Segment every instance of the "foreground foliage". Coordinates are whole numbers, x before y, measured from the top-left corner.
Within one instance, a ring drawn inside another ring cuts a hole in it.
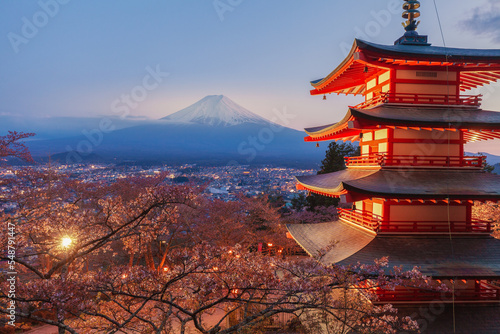
[[[390,279],[381,273],[382,263],[367,267],[348,268],[326,267],[315,259],[288,261],[279,256],[269,257],[253,250],[253,243],[266,235],[279,243],[284,231],[275,212],[263,202],[247,199],[234,202],[211,201],[200,195],[198,188],[170,185],[163,182],[164,177],[121,180],[111,184],[75,181],[54,173],[42,174],[27,170],[11,187],[10,199],[18,208],[12,212],[2,214],[2,224],[10,223],[16,226],[16,267],[19,273],[16,295],[17,316],[52,324],[71,333],[133,331],[144,333],[184,333],[187,327],[195,328],[202,333],[230,333],[253,326],[279,313],[317,317],[316,311],[358,331],[390,333],[392,329],[412,329],[414,325],[410,319],[398,319],[391,314],[390,309],[378,310],[365,305],[358,307],[341,302],[333,291],[349,291],[362,280],[372,279],[384,286],[399,284],[424,284],[424,280],[416,273],[397,273]],[[7,286],[2,286],[0,299],[7,300]],[[3,230],[0,239],[4,243],[8,238]],[[347,317],[338,310],[349,311]],[[0,312],[9,314],[3,307]]]

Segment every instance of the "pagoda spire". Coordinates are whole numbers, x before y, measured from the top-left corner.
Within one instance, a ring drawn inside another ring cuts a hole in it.
[[[404,0],[403,8],[404,12],[403,11],[402,17],[407,21],[402,23],[403,27],[404,27],[406,32],[402,37],[395,41],[394,45],[414,45],[427,46],[431,45],[427,42],[427,36],[420,36],[416,30],[420,22],[416,20],[420,15],[420,11],[417,9],[420,8],[420,2],[417,0]]]
[[[420,17],[420,13],[417,8],[420,8],[420,2],[415,0],[405,0],[405,2],[403,6],[404,11],[402,17],[406,19],[407,19],[407,21],[403,23],[402,23],[406,31],[415,31],[418,26],[420,22],[415,20],[416,18]]]

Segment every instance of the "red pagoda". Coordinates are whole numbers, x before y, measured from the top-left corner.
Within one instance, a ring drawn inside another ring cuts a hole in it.
[[[340,209],[339,221],[310,225],[289,225],[288,229],[293,238],[311,255],[335,242],[335,246],[323,258],[324,263],[344,265],[370,262],[388,255],[391,266],[401,266],[408,271],[416,266],[421,268],[422,273],[449,287],[450,293],[443,294],[415,289],[401,288],[391,291],[375,288],[378,299],[375,303],[392,303],[405,315],[410,315],[420,323],[422,333],[500,333],[500,288],[496,285],[500,279],[500,241],[491,236],[491,222],[472,219],[473,201],[500,201],[500,177],[484,171],[485,158],[481,156],[465,156],[464,143],[500,138],[500,112],[481,110],[481,96],[461,95],[471,89],[497,81],[500,77],[500,50],[463,49],[431,46],[426,37],[416,33],[419,1],[404,0],[405,34],[392,45],[387,46],[356,40],[347,58],[325,78],[312,82],[311,95],[341,94],[364,95],[364,103],[349,108],[344,118],[337,123],[305,129],[307,136],[304,141],[314,142],[335,140],[359,141],[362,156],[346,158],[346,169],[335,173],[297,177],[299,189],[331,197],[339,197],[342,204],[352,204],[352,209]]]

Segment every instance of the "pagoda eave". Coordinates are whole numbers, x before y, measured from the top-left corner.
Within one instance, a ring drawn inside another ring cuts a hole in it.
[[[445,236],[430,238],[418,236],[376,236],[341,221],[313,224],[291,224],[286,226],[293,238],[313,257],[325,252],[334,241],[336,245],[319,260],[326,265],[356,266],[358,264],[373,264],[375,260],[385,257],[389,257],[389,268],[386,268],[386,274],[391,275],[391,269],[395,266],[400,266],[405,270],[411,270],[415,267],[420,267],[421,272],[436,279],[500,279],[500,240],[488,236],[471,238],[471,237],[456,237],[451,240]],[[420,254],[416,258],[415,254]]]
[[[483,201],[487,200],[496,201],[500,200],[500,176],[490,174],[480,171],[462,171],[454,170],[450,171],[436,170],[408,170],[403,173],[397,170],[369,169],[350,169],[326,174],[306,176],[297,176],[296,179],[303,189],[334,197],[347,193],[353,193],[382,198],[393,199],[400,199],[479,200]]]
[[[401,106],[395,105],[383,105],[385,104],[367,110],[350,108],[348,113],[354,118],[361,122],[367,122],[372,125],[398,126],[415,127],[442,128],[481,130],[495,130],[500,128],[500,112],[489,111],[477,109],[464,108],[460,106],[443,106],[439,107],[433,106],[421,106],[417,107],[410,105]]]
[[[341,183],[337,188],[333,189],[329,189],[327,190],[315,187],[312,187],[298,182],[296,188],[298,190],[304,190],[320,195],[327,197],[337,198],[341,196],[342,195],[347,193],[347,191],[343,186]]]
[[[464,132],[464,140],[469,141],[496,139],[500,139],[500,112],[489,111],[455,106],[446,108],[446,113],[442,113],[444,107],[431,106],[416,108],[412,105],[406,106],[383,104],[370,109],[362,109],[350,108],[342,120],[338,123],[304,129],[309,136],[304,138],[306,142],[313,142],[329,140],[357,140],[360,133],[364,130],[371,129],[390,128],[394,129],[399,128],[406,129],[452,131],[460,130]]]
[[[427,70],[431,67],[445,66],[449,72],[459,72],[464,74],[460,89],[465,90],[488,84],[497,80],[500,73],[500,50],[475,50],[416,45],[401,45],[387,46],[371,43],[356,39],[348,55],[341,64],[328,75],[322,79],[310,81],[314,89],[310,91],[310,95],[318,95],[335,93],[340,94],[366,94],[366,80],[376,74],[393,69],[403,70],[408,69]]]
[[[354,44],[356,48],[364,52],[369,56],[376,57],[393,58],[405,60],[416,60],[452,63],[475,64],[479,63],[490,64],[500,64],[500,50],[494,49],[467,49],[443,47],[431,46],[397,45],[381,45],[356,39]]]

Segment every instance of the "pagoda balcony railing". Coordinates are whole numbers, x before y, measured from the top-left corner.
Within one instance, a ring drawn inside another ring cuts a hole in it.
[[[367,228],[374,231],[378,231],[378,230],[381,225],[382,221],[382,217],[377,216],[373,214],[361,211],[355,210],[345,209],[339,208],[339,218],[342,218],[362,227]]]
[[[415,302],[419,301],[422,302],[439,300],[444,301],[451,301],[453,300],[457,302],[478,301],[496,301],[500,302],[500,289],[491,287],[493,288],[483,290],[469,289],[464,289],[456,290],[455,296],[450,292],[446,293],[429,291],[424,291],[416,289],[402,290],[396,290],[392,291],[388,290],[377,290],[375,293],[379,302]]]
[[[435,291],[431,291],[413,288],[388,290],[378,287],[370,287],[370,283],[364,282],[358,286],[366,292],[376,296],[375,303],[379,302],[380,303],[397,302],[401,303],[410,302],[424,302],[441,301],[472,302],[476,302],[480,301],[485,302],[500,302],[500,288],[491,284],[481,283],[476,288],[464,289],[456,289],[454,294],[450,291],[445,292]]]
[[[403,104],[437,105],[466,106],[480,107],[483,95],[460,95],[460,96],[436,94],[424,94],[402,93],[392,93],[388,92],[377,95],[371,99],[354,106],[355,109],[369,109],[384,103]]]
[[[475,168],[480,169],[484,168],[486,160],[486,156],[471,156],[461,157],[439,156],[421,156],[399,155],[374,154],[355,157],[345,157],[345,162],[347,167],[366,166],[378,166],[382,167],[386,166],[393,167],[428,167],[451,168]]]
[[[473,220],[469,222],[463,221],[393,221],[381,223],[378,229],[379,232],[384,233],[460,233],[483,233],[488,234],[492,232],[491,221]]]
[[[384,221],[382,217],[371,213],[358,210],[344,209],[339,209],[339,218],[368,229],[378,233],[481,233],[490,234],[492,231],[492,222],[483,220],[461,221],[418,221],[414,220],[410,221]]]

